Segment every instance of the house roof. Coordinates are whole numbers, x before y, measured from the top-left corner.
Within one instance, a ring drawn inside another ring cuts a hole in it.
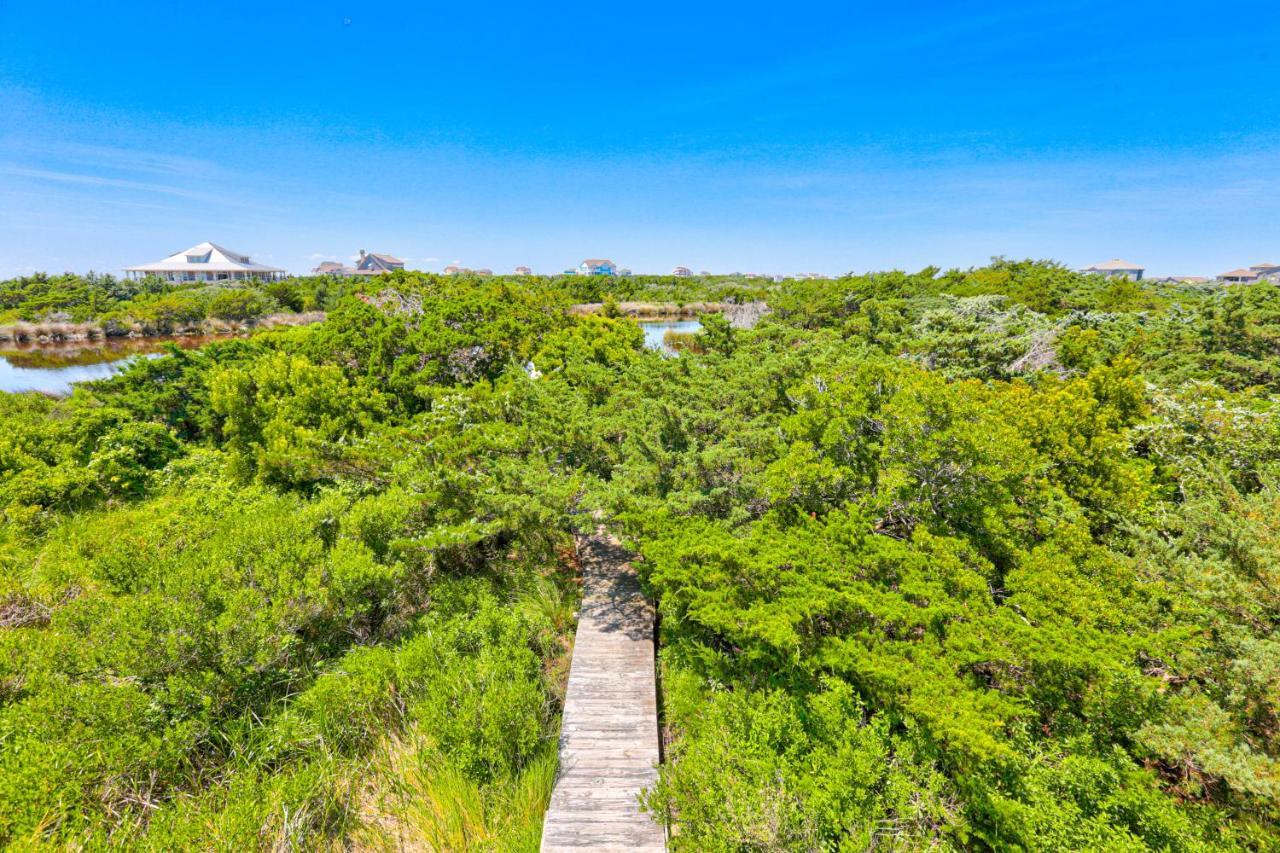
[[[1113,259],[1085,268],[1088,270],[1107,271],[1136,270],[1144,270],[1145,268],[1140,265],[1136,264],[1120,259]]]
[[[248,272],[281,273],[282,269],[252,262],[248,256],[206,241],[153,263],[127,267],[125,271],[152,272],[191,271],[233,272],[237,271]],[[188,257],[207,256],[207,261],[191,262]]]
[[[1222,278],[1254,278],[1259,275],[1255,270],[1242,268],[1222,273],[1217,277]]]
[[[390,264],[402,264],[405,262],[389,254],[375,253],[369,253],[371,257],[373,257]]]
[[[613,261],[606,259],[587,259],[582,262],[582,266],[594,267],[597,266],[614,266]]]
[[[1280,265],[1266,262],[1251,265],[1250,269],[1255,271],[1262,270],[1268,270],[1280,268]]]

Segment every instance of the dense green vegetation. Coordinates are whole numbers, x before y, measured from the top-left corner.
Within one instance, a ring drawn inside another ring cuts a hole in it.
[[[200,283],[172,283],[155,276],[132,281],[93,273],[82,276],[68,273],[54,276],[41,274],[0,281],[0,325],[24,322],[49,324],[54,337],[61,331],[78,332],[76,328],[60,330],[57,324],[91,324],[108,335],[135,332],[146,334],[165,334],[205,325],[246,323],[277,313],[324,311],[354,289],[346,279],[327,277],[295,278],[272,282]]]
[[[679,827],[672,845],[687,850],[889,848],[1271,850],[1280,840],[1280,287],[1168,289],[1077,275],[1052,264],[998,261],[979,270],[880,274],[827,281],[441,278],[403,273],[370,284],[381,296],[338,300],[325,322],[144,361],[61,402],[23,394],[0,397],[0,841],[148,847],[391,846],[534,849],[554,767],[554,740],[574,606],[570,538],[598,508],[640,553],[643,578],[659,604],[663,707],[673,746],[647,806]],[[566,315],[571,302],[759,299],[774,309],[753,331],[712,316],[677,358],[644,351],[638,327],[621,317]]]

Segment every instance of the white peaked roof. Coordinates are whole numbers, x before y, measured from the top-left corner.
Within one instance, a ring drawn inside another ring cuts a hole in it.
[[[1113,259],[1108,261],[1091,266],[1085,269],[1091,270],[1104,271],[1117,271],[1140,270],[1145,269],[1140,265],[1136,264],[1120,259]]]
[[[246,255],[236,252],[206,241],[153,263],[127,267],[126,271],[152,272],[189,271],[233,272],[238,271],[245,272],[282,273],[282,269],[255,263]]]

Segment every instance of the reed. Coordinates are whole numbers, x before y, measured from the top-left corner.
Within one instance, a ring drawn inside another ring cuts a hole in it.
[[[619,302],[616,307],[621,314],[638,320],[658,320],[691,319],[705,313],[718,313],[726,309],[725,303],[715,302]],[[604,303],[583,303],[570,306],[567,310],[572,315],[583,315],[604,313]]]
[[[294,313],[277,313],[247,322],[210,318],[194,322],[175,324],[162,321],[145,321],[112,319],[99,323],[47,322],[32,322],[22,321],[0,326],[0,342],[23,343],[56,343],[104,340],[123,337],[152,337],[243,334],[256,328],[293,327],[321,323],[327,315],[321,311]]]
[[[663,336],[663,343],[665,347],[674,352],[687,352],[695,354],[702,354],[706,351],[699,334],[695,332],[681,332],[674,330],[667,330]]]

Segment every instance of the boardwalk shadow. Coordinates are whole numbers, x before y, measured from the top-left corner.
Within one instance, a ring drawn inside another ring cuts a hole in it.
[[[653,636],[653,611],[643,594],[639,581],[630,563],[633,555],[601,533],[583,539],[580,549],[580,556],[584,579],[583,617],[591,615],[601,633],[621,633],[633,640],[651,640]]]

